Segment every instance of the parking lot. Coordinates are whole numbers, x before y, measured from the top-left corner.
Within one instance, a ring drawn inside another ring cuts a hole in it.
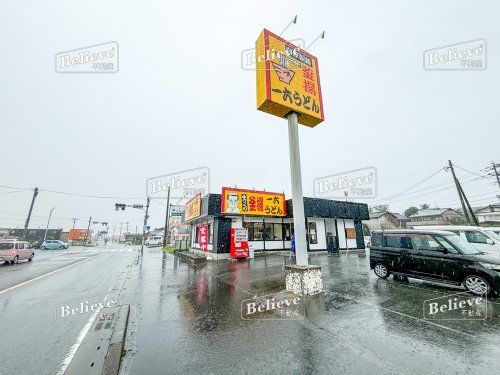
[[[261,373],[327,373],[340,372],[409,374],[414,373],[465,373],[488,374],[500,365],[499,299],[488,300],[485,316],[475,317],[451,315],[432,320],[424,315],[424,302],[438,298],[444,301],[464,290],[417,281],[401,282],[377,278],[369,268],[369,256],[355,254],[343,255],[321,255],[311,258],[312,263],[321,265],[325,292],[320,295],[301,299],[300,315],[296,316],[275,313],[245,316],[246,301],[267,298],[282,300],[294,298],[285,292],[283,265],[290,259],[279,256],[267,256],[244,262],[220,261],[194,267],[160,250],[148,249],[137,266],[132,269],[121,302],[131,304],[132,311],[127,341],[127,352],[132,354],[124,357],[124,367],[133,372],[161,373],[166,366],[173,372],[194,373],[201,371],[208,373],[226,372],[243,373],[254,371]]]

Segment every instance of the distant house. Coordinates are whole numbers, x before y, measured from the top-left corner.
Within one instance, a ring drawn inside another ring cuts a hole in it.
[[[479,209],[475,211],[479,223],[486,223],[499,224],[500,222],[500,204],[491,204],[487,206]]]
[[[454,210],[450,208],[433,208],[431,209],[425,209],[419,210],[417,214],[410,216],[407,226],[432,225],[444,225],[449,224],[449,220],[455,218],[461,217],[461,214]]]
[[[399,227],[399,221],[395,214],[388,212],[373,212],[369,214],[370,220],[363,220],[363,224],[364,224],[368,227],[370,231],[379,230],[391,229]]]
[[[407,227],[406,226],[406,223],[410,220],[406,216],[398,213],[393,213],[393,215],[397,218],[398,222],[398,227],[403,228]]]

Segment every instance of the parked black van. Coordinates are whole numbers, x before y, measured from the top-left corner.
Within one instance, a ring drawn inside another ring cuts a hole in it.
[[[481,252],[473,247],[459,236],[451,232],[435,230],[382,230],[372,232],[370,244],[370,266],[378,277],[386,278],[391,274],[397,277],[407,277],[447,283],[464,286],[469,291],[477,295],[483,295],[493,292],[500,293],[500,257]]]

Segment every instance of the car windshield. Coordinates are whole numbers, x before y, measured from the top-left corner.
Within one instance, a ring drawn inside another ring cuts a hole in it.
[[[444,238],[454,245],[454,247],[458,249],[461,253],[468,255],[477,254],[481,253],[480,252],[461,237],[457,235],[453,234],[449,234],[451,235],[444,235]]]
[[[492,238],[493,238],[495,242],[500,243],[500,236],[498,234],[491,230],[485,230],[484,232]]]
[[[14,243],[12,242],[1,242],[0,245],[0,250],[12,249],[14,247]]]

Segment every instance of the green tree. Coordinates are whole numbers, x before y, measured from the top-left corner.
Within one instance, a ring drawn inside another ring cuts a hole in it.
[[[420,207],[423,211],[423,209],[427,209],[430,208],[430,205],[426,203],[424,203],[420,205]]]
[[[375,205],[371,207],[374,210],[371,212],[388,212],[389,210],[389,205],[387,204],[381,204],[379,205]]]
[[[448,223],[451,225],[466,225],[467,223],[467,221],[464,216],[454,216],[456,217],[451,217],[448,219]]]
[[[412,206],[410,207],[404,211],[404,215],[408,218],[418,213],[419,209],[416,207]]]

